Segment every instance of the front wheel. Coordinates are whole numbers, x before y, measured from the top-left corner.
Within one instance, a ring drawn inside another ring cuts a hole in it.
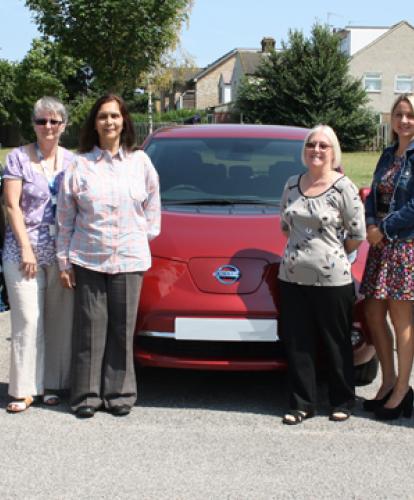
[[[371,360],[363,364],[359,365],[354,368],[355,378],[355,384],[358,386],[362,386],[370,384],[377,376],[379,363],[376,355],[375,354]]]

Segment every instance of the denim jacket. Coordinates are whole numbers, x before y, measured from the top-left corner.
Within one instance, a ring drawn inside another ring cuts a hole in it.
[[[377,217],[377,189],[378,183],[382,177],[391,166],[394,159],[394,155],[398,145],[394,145],[385,149],[380,158],[375,169],[370,193],[365,202],[366,225],[376,224],[389,240],[401,240],[414,238],[414,140],[409,145],[404,155],[401,167],[394,177],[394,191],[391,199],[389,211],[386,217],[381,220]]]

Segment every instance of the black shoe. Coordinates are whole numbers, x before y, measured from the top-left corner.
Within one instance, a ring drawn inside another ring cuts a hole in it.
[[[128,405],[124,404],[125,405],[119,405],[111,407],[109,410],[114,416],[125,416],[129,414],[131,410],[131,409]]]
[[[393,387],[384,397],[380,399],[376,399],[364,400],[363,403],[363,409],[368,412],[373,412],[384,405],[388,400],[393,392]]]
[[[341,408],[339,407],[332,410],[329,416],[329,420],[331,421],[338,422],[342,422],[350,418],[351,414],[352,414],[350,410],[347,408]]]
[[[94,416],[96,411],[97,410],[93,407],[89,406],[82,406],[77,409],[75,413],[78,418],[90,418]]]
[[[406,418],[410,418],[412,416],[413,408],[413,401],[414,397],[413,388],[409,387],[408,391],[398,406],[394,408],[387,408],[383,406],[375,410],[375,417],[380,420],[391,420],[399,418],[401,415]]]
[[[290,425],[296,425],[301,423],[306,419],[311,418],[315,415],[314,411],[308,411],[308,412],[300,410],[293,410],[286,414],[285,414],[282,420],[283,424]]]

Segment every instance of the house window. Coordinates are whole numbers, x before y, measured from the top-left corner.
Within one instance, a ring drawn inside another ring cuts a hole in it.
[[[364,89],[368,92],[381,92],[382,82],[382,77],[381,73],[365,73],[364,78]]]
[[[227,103],[231,101],[231,85],[227,84],[220,84],[218,89],[219,93],[219,104],[223,104]]]
[[[395,80],[395,92],[398,93],[412,93],[414,89],[414,83],[413,76],[409,75],[396,75]]]
[[[219,87],[219,104],[221,104],[224,102],[223,89],[223,88],[220,84]]]

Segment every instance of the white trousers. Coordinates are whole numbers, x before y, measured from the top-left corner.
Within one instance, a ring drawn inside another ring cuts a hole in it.
[[[21,398],[44,394],[45,389],[56,390],[69,388],[71,357],[71,344],[73,313],[73,290],[64,289],[60,284],[58,267],[55,263],[48,266],[40,266],[35,277],[27,280],[22,274],[19,268],[21,264],[5,261],[3,265],[11,312],[11,356],[9,382],[9,395],[15,398]]]

